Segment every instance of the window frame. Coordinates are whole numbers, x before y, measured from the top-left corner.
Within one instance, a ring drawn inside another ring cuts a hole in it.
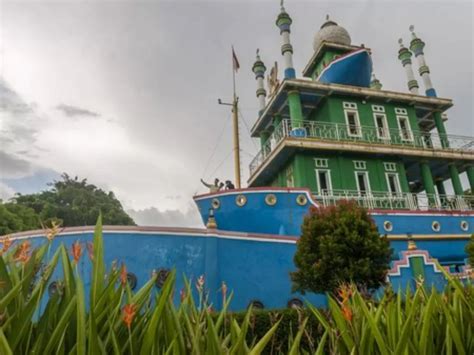
[[[368,171],[364,170],[357,170],[355,171],[354,172],[355,179],[356,181],[357,191],[359,195],[360,196],[370,196],[372,191],[371,188],[370,180]],[[361,192],[358,176],[360,174],[365,176],[365,181],[367,185],[367,190],[364,195]]]
[[[326,158],[314,158],[315,166],[315,168],[328,168],[328,159]],[[318,163],[321,162],[321,164]]]
[[[390,129],[388,125],[387,115],[385,113],[381,112],[373,112],[374,126],[375,124],[377,138],[386,141],[390,141],[391,139],[390,133]],[[383,131],[385,132],[385,136],[381,136],[377,121],[377,116],[382,117],[382,119],[384,124]]]
[[[344,109],[344,113],[347,129],[347,133],[349,137],[353,137],[360,138],[362,137],[362,132],[360,122],[360,118],[357,109]],[[350,113],[354,114],[355,119],[356,123],[355,126],[357,133],[351,133],[351,124],[350,126],[348,115]]]
[[[405,115],[397,115],[396,117],[399,130],[399,134],[402,141],[409,142],[413,142],[414,140],[413,134],[410,122],[409,117]],[[407,124],[409,138],[404,138],[403,133],[400,122],[401,120],[405,120]]]
[[[383,162],[385,172],[398,172],[397,167],[398,164],[394,162]],[[393,169],[391,168],[392,166],[393,168]]]
[[[321,186],[319,177],[319,173],[322,172],[326,173],[327,175],[328,188],[327,191],[329,191],[330,195],[332,195],[332,185],[331,170],[329,169],[315,169],[315,173],[317,186],[317,194],[320,196],[322,196],[321,190]]]
[[[353,160],[354,168],[354,169],[359,171],[363,171],[367,170],[367,166],[366,161],[357,160]]]
[[[393,196],[397,196],[401,194],[402,194],[402,190],[400,182],[399,173],[397,172],[385,172],[385,174],[387,186],[388,193],[389,193]],[[396,188],[399,191],[393,192],[391,190],[389,178],[391,176],[395,176]]]

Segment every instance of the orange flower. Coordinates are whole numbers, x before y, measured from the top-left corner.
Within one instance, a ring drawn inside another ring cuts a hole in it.
[[[343,305],[342,310],[343,315],[345,319],[349,322],[351,322],[352,318],[353,318],[353,314],[351,308],[346,305]]]
[[[86,246],[87,248],[89,258],[92,262],[94,259],[94,254],[93,243],[91,242],[87,242]]]
[[[340,299],[340,303],[344,304],[345,303],[349,300],[352,295],[352,291],[351,287],[347,284],[341,284],[341,285],[338,289],[338,294]]]
[[[82,254],[82,247],[78,240],[77,241],[73,243],[71,250],[75,265],[76,264],[77,264]]]
[[[15,261],[19,261],[23,263],[26,263],[30,258],[30,249],[31,245],[29,241],[24,241],[18,248],[15,253],[14,255],[14,259]]]
[[[128,281],[127,274],[127,270],[125,264],[122,264],[121,267],[120,275],[120,279],[122,287],[125,287]]]
[[[124,306],[122,310],[122,319],[125,325],[130,329],[131,325],[136,314],[136,306],[133,304],[128,304]]]
[[[43,225],[43,229],[46,229],[46,236],[49,241],[52,241],[56,235],[58,235],[60,231],[59,228],[60,224],[55,221],[52,221],[51,223],[52,227],[50,228],[45,228]]]
[[[1,241],[2,245],[2,249],[0,255],[8,251],[13,242],[11,240],[9,236],[4,236]]]

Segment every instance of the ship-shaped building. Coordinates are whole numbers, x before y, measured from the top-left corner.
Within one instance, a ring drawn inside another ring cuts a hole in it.
[[[370,212],[381,235],[387,235],[394,250],[392,267],[387,278],[397,288],[413,284],[419,275],[438,288],[443,286],[445,270],[460,278],[468,277],[469,269],[464,248],[474,230],[474,138],[449,135],[445,128],[446,112],[453,104],[451,99],[438,97],[430,79],[430,71],[423,53],[425,44],[411,28],[411,38],[407,48],[400,39],[398,55],[406,75],[408,89],[405,93],[385,90],[374,75],[370,47],[354,45],[348,32],[328,17],[314,38],[314,52],[299,78],[293,65],[290,15],[282,8],[276,20],[282,43],[284,78],[279,82],[276,67],[267,78],[267,70],[259,52],[252,69],[256,79],[259,110],[250,134],[260,140],[261,149],[250,165],[249,187],[241,188],[239,174],[237,188],[193,196],[206,228],[104,227],[104,238],[107,263],[118,260],[126,263],[131,277],[138,286],[144,284],[153,272],[158,274],[157,289],[172,267],[193,281],[204,274],[209,300],[217,309],[221,306],[220,290],[224,284],[235,293],[231,308],[242,309],[250,305],[272,308],[300,305],[306,299],[318,305],[325,305],[325,295],[292,293],[289,273],[295,270],[293,260],[302,222],[310,207],[334,205],[342,200],[353,200]],[[53,243],[71,243],[78,239],[86,241],[91,239],[93,227],[65,229]],[[43,231],[18,233],[13,238],[30,238],[35,243],[45,242]],[[86,271],[91,267],[87,260],[80,266]],[[468,186],[463,186],[462,173],[467,175]],[[177,288],[183,287],[183,279],[178,277]],[[233,109],[236,117],[237,102],[234,97]],[[447,193],[446,185],[452,187],[452,193]],[[60,270],[55,277],[62,278]]]

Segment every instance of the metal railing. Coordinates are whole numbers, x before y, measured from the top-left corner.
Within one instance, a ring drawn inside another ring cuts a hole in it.
[[[251,176],[283,139],[288,137],[297,138],[310,138],[333,141],[342,141],[366,143],[384,145],[408,147],[427,150],[442,150],[453,151],[474,152],[474,138],[472,137],[453,135],[442,135],[435,133],[407,130],[409,129],[385,129],[373,126],[359,126],[333,123],[310,121],[300,121],[296,124],[292,125],[291,120],[283,120],[274,130],[260,151],[254,158],[250,164],[250,174]]]
[[[342,200],[354,200],[362,207],[369,209],[405,210],[436,210],[469,211],[474,209],[474,197],[469,195],[463,196],[428,194],[422,193],[418,194],[410,193],[395,193],[371,191],[369,192],[363,192],[351,190],[335,190],[325,190],[313,194],[316,201],[325,206],[333,205]]]

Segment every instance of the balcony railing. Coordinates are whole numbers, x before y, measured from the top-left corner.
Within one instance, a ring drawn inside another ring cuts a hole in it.
[[[342,200],[354,200],[361,206],[368,209],[406,210],[414,210],[419,211],[428,210],[469,211],[474,209],[474,196],[435,195],[426,194],[375,192],[362,192],[350,190],[325,190],[314,194],[315,200],[324,206],[328,206],[333,205]]]
[[[250,175],[252,175],[284,138],[290,137],[297,138],[311,138],[323,140],[336,141],[359,142],[382,145],[387,145],[407,147],[428,150],[438,150],[474,152],[474,137],[451,135],[440,135],[436,133],[432,133],[405,129],[385,129],[373,126],[358,126],[332,123],[309,121],[300,121],[294,128],[290,120],[283,120],[274,130],[260,151],[254,158],[250,164]]]

